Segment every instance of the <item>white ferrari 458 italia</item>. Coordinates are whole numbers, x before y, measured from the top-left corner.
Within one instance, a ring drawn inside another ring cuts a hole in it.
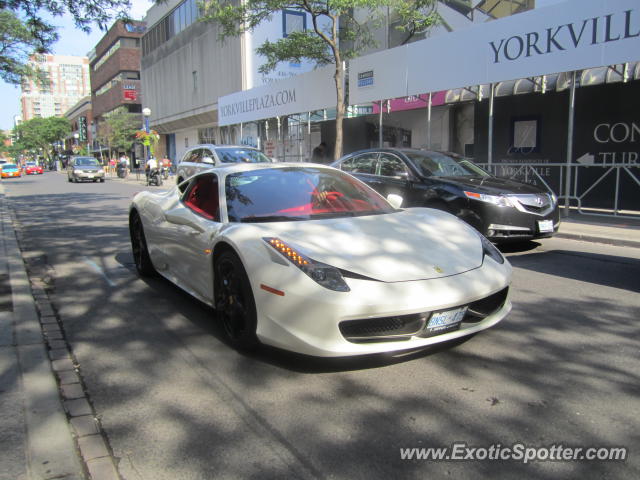
[[[137,270],[142,276],[158,273],[214,309],[231,343],[238,349],[251,349],[262,343],[309,355],[334,357],[413,349],[470,335],[495,325],[510,312],[509,287],[512,267],[495,246],[466,223],[445,212],[424,208],[400,208],[398,197],[387,200],[355,177],[330,167],[316,164],[235,164],[215,168],[196,175],[166,192],[139,192],[132,201],[129,219],[132,248]]]

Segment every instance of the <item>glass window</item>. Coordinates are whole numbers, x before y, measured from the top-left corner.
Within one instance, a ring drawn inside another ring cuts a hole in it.
[[[294,32],[302,32],[306,31],[306,14],[303,12],[291,10],[283,10],[283,37],[285,38],[289,35]]]
[[[189,162],[196,163],[200,163],[202,158],[202,149],[197,148],[192,150],[185,156],[185,157],[184,161]]]
[[[261,151],[244,148],[218,148],[216,151],[217,156],[222,163],[266,163],[270,162],[269,158],[265,156]]]
[[[184,195],[183,200],[186,207],[197,214],[214,221],[220,221],[219,204],[219,200],[218,179],[216,174],[207,174],[196,178],[192,183],[190,187]]]
[[[436,152],[422,153],[424,152],[404,152],[423,175],[444,177],[449,176],[472,176],[489,177],[490,175],[480,167],[472,163],[469,159],[452,154],[448,155]]]
[[[225,192],[229,222],[267,222],[290,221],[359,216],[389,213],[395,211],[383,198],[370,188],[355,178],[337,170],[308,167],[284,167],[240,172],[228,175],[225,182]]]
[[[346,172],[353,173],[357,173],[376,174],[376,165],[378,156],[378,152],[369,152],[367,153],[350,158],[344,161],[340,165],[340,169]]]
[[[204,148],[201,151],[201,160],[202,162],[204,158],[210,158],[213,162],[214,157],[213,154],[210,149]]]
[[[381,153],[380,157],[379,168],[379,173],[381,176],[394,177],[406,177],[408,172],[404,163],[401,159],[396,156],[392,154],[386,153]]]
[[[192,24],[194,20],[192,13],[191,2],[192,4],[193,0],[186,0],[184,4],[185,14],[185,25],[188,26]]]
[[[189,0],[189,4],[191,8],[192,12],[193,23],[194,22],[199,18],[199,16],[198,5],[196,0]]]
[[[171,16],[173,20],[173,27],[174,35],[176,35],[181,31],[180,24],[180,20],[179,9],[175,9],[171,15]]]
[[[180,29],[181,31],[185,29],[187,24],[186,21],[186,15],[187,11],[186,6],[183,2],[178,8],[180,19]]]
[[[74,165],[77,166],[98,166],[99,164],[97,160],[93,157],[77,157],[74,161]]]

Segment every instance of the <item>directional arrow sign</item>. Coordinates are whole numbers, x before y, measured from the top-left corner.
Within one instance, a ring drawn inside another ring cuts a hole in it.
[[[577,159],[576,161],[581,164],[586,165],[591,165],[595,164],[595,156],[589,153],[586,153]]]

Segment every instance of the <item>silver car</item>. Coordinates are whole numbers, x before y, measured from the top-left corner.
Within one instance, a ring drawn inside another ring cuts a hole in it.
[[[82,181],[105,182],[105,172],[102,166],[95,157],[88,156],[72,156],[69,160],[67,168],[68,178],[68,182],[78,182]]]
[[[267,163],[273,161],[256,148],[243,145],[225,145],[201,144],[193,147],[186,151],[178,163],[176,169],[176,181],[178,185],[195,174],[216,166],[232,163]]]

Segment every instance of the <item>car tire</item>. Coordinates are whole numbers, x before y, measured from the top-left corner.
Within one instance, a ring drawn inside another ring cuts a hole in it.
[[[71,177],[68,177],[68,182],[71,183],[72,183],[72,181]]]
[[[130,219],[130,234],[133,256],[136,269],[140,276],[145,277],[150,277],[155,276],[157,272],[151,260],[141,219],[137,213],[133,213]]]
[[[227,338],[234,348],[243,351],[250,351],[255,349],[260,345],[256,335],[257,317],[255,302],[249,279],[240,259],[233,251],[225,251],[218,258],[214,266],[215,278],[215,301],[217,316],[223,327]]]

